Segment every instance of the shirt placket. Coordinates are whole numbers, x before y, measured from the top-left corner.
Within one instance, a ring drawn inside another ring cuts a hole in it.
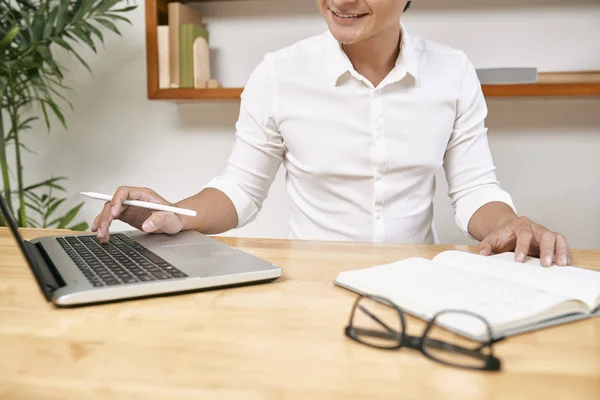
[[[374,186],[373,195],[373,241],[378,242],[384,241],[385,229],[383,214],[383,209],[385,197],[385,190],[383,178],[387,159],[384,132],[384,123],[383,108],[381,92],[378,88],[372,91],[373,100],[372,98],[372,128],[374,145],[373,158],[373,163],[374,177],[373,182]]]

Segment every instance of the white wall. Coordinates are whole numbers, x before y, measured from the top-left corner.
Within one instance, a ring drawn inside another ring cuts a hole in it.
[[[71,71],[70,82],[76,92],[69,96],[75,107],[74,112],[67,111],[68,131],[63,131],[57,124],[49,136],[42,127],[27,137],[27,142],[39,155],[26,157],[26,175],[29,182],[52,175],[68,175],[71,204],[81,199],[75,193],[88,190],[110,193],[120,184],[150,186],[172,201],[190,195],[223,169],[234,139],[234,126],[240,102],[178,103],[146,100],[144,3],[138,0],[140,8],[130,15],[135,26],[124,29],[124,38],[108,35],[106,46],[96,55],[84,51],[93,71],[91,76],[72,59],[64,60]],[[489,99],[489,136],[501,183],[513,196],[519,211],[545,225],[566,234],[573,247],[600,248],[600,97],[592,98]],[[453,0],[416,0],[403,20],[409,31],[465,50],[477,67],[535,65],[542,71],[600,69],[600,0]],[[240,86],[265,52],[280,48],[304,37],[322,32],[326,28],[312,0],[247,1],[199,4],[211,33],[216,75],[226,86]],[[288,201],[280,171],[262,212],[251,225],[227,235],[283,237],[287,234]],[[436,224],[442,243],[470,243],[456,228],[445,192],[445,182],[440,172],[436,208]],[[91,223],[103,203],[89,200],[79,216]],[[115,223],[115,229],[125,228],[123,223]]]

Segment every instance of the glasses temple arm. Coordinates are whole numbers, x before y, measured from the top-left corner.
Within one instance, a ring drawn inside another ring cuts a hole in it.
[[[367,336],[374,337],[382,339],[391,339],[398,340],[400,333],[392,331],[388,332],[384,332],[382,331],[363,328],[352,327],[353,331],[358,335],[362,335]]]
[[[483,347],[487,346],[487,344],[476,349],[468,349],[448,343],[432,339],[427,339],[424,347],[428,347],[439,350],[451,351],[460,354],[484,360],[489,358],[491,356],[478,351]],[[375,330],[353,327],[355,333],[359,335],[374,337],[382,339],[391,339],[398,340],[398,333],[386,332]],[[405,335],[402,339],[402,345],[413,349],[420,350],[422,345],[422,338]]]
[[[463,347],[440,341],[431,339],[426,339],[426,346],[422,347],[429,347],[440,350],[451,351],[460,354],[484,360],[492,356],[490,353],[490,355],[482,353],[480,350],[491,343],[487,343],[475,349],[468,349]],[[410,336],[406,338],[410,341]]]
[[[505,339],[505,337],[498,337],[500,338],[493,339],[489,341],[474,349],[472,350],[479,351],[485,347],[499,342]]]
[[[359,305],[359,307],[362,311],[368,315],[382,326],[388,330],[390,332],[398,333],[393,329],[391,328],[377,317],[364,307]]]

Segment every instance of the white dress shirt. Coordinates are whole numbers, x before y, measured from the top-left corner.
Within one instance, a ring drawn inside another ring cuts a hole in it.
[[[408,34],[404,27],[396,66],[376,88],[356,71],[339,44],[329,31],[267,55],[252,73],[242,94],[239,118],[236,124],[236,141],[224,172],[206,185],[221,190],[232,200],[238,215],[238,228],[246,225],[256,217],[282,162],[286,171],[286,185],[290,200],[289,238],[320,240],[341,240],[416,243],[434,243],[435,235],[432,225],[436,169],[444,167],[457,226],[468,236],[468,223],[475,211],[488,202],[499,201],[514,207],[510,196],[499,187],[484,125],[487,109],[475,69],[462,51]]]

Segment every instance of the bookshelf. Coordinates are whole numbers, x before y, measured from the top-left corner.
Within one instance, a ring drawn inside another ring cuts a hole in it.
[[[226,88],[204,89],[189,88],[167,89],[159,89],[158,80],[158,60],[157,25],[167,23],[167,5],[170,0],[145,0],[146,10],[146,43],[147,75],[147,97],[151,100],[170,100],[175,101],[184,100],[188,101],[199,100],[238,100],[244,88]],[[483,92],[486,97],[563,97],[600,96],[600,71],[570,71],[566,72],[538,72],[538,82],[532,84],[496,85],[482,85]],[[186,2],[228,1],[230,0],[190,0]]]
[[[572,71],[570,72],[542,72],[538,73],[538,82],[531,84],[499,85],[482,85],[483,92],[486,97],[524,97],[547,96],[555,97],[578,96],[600,96],[600,71]]]

